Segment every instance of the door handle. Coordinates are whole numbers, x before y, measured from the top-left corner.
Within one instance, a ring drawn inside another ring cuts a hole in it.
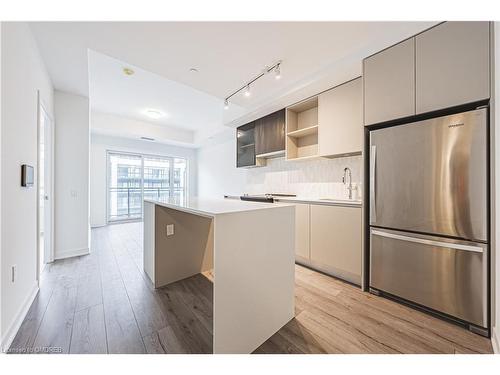
[[[44,198],[47,202],[49,199],[48,195],[44,195]]]
[[[370,222],[375,224],[376,220],[376,164],[376,145],[371,145],[370,154]]]
[[[387,238],[394,239],[421,244],[431,245],[432,246],[449,248],[451,249],[482,253],[484,252],[483,248],[479,246],[458,244],[454,243],[450,243],[439,241],[407,236],[376,230],[372,230],[371,233],[374,235]]]

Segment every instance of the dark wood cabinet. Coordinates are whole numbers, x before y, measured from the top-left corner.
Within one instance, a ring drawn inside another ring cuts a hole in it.
[[[284,152],[285,148],[285,109],[273,113],[255,121],[255,152],[257,156],[266,154]]]
[[[266,163],[266,157],[271,156],[276,156],[285,151],[285,111],[284,109],[244,125],[237,128],[236,134],[237,140],[237,158],[236,163],[237,167],[247,167],[264,166]]]

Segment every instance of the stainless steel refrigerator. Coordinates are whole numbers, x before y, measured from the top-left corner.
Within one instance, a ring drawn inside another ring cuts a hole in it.
[[[370,237],[370,290],[375,293],[382,292],[469,324],[470,329],[482,334],[488,334],[488,122],[487,108],[370,131],[370,205],[369,209]]]

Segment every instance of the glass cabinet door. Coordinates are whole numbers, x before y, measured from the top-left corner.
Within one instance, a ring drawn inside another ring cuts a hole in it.
[[[237,130],[237,167],[255,166],[255,123],[253,122],[240,127]]]

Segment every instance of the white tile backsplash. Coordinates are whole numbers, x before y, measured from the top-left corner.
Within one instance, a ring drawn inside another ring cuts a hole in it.
[[[303,161],[287,161],[283,158],[267,160],[267,166],[248,170],[245,193],[253,194],[274,193],[290,193],[305,198],[321,198],[344,199],[348,198],[348,191],[342,182],[344,168],[349,167],[352,172],[352,182],[358,189],[352,192],[355,199],[361,199],[362,187],[362,156],[352,156],[348,157],[330,159],[322,158]]]

